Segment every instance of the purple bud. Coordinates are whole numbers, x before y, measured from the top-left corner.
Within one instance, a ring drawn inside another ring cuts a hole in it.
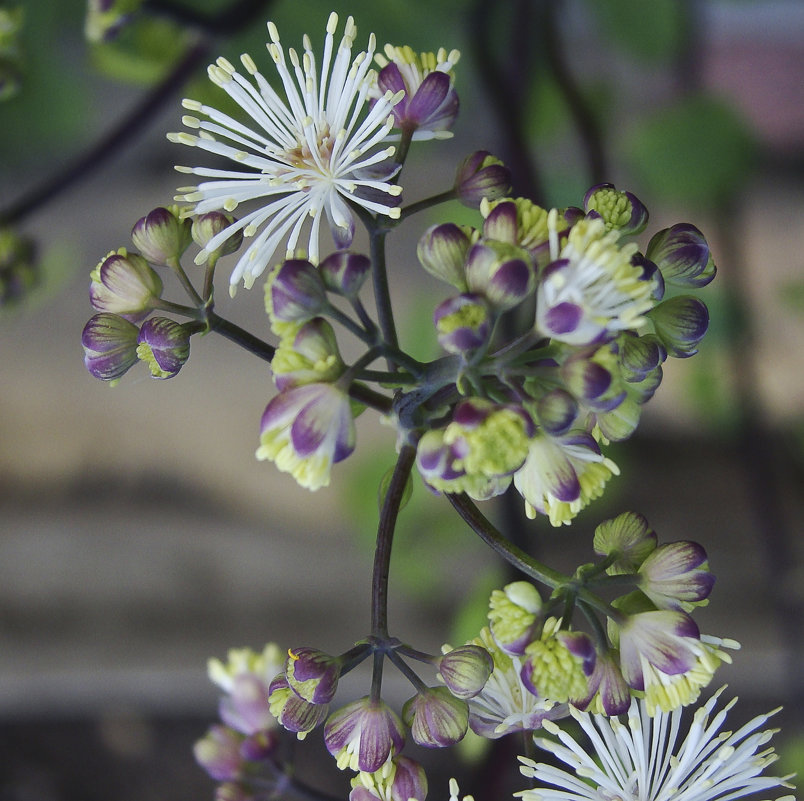
[[[417,252],[420,263],[433,276],[454,286],[462,292],[466,292],[467,288],[464,266],[466,256],[471,244],[470,235],[461,227],[452,223],[446,223],[428,228],[418,243]]]
[[[434,322],[439,343],[444,349],[451,353],[464,354],[485,344],[491,331],[492,322],[490,309],[484,297],[477,294],[464,294],[446,300],[437,307],[434,313]]]
[[[154,378],[165,379],[174,377],[189,358],[190,344],[190,334],[186,327],[169,318],[153,317],[143,323],[139,333],[137,352],[138,357],[147,364]]]
[[[98,311],[115,313],[131,317],[135,320],[140,320],[147,316],[162,293],[162,281],[156,273],[140,255],[128,253],[123,248],[119,252],[110,254],[91,274],[90,300],[93,307]]]
[[[158,207],[142,218],[134,225],[131,236],[135,246],[148,261],[157,265],[166,265],[178,260],[192,241],[191,232],[191,223],[189,219],[180,220],[176,207],[168,208]]]
[[[319,265],[319,271],[324,284],[328,290],[342,295],[348,298],[356,298],[371,268],[371,263],[368,257],[358,254],[353,254],[346,251],[338,251],[325,258]]]
[[[503,311],[513,308],[534,292],[536,284],[535,270],[526,251],[519,247],[492,240],[485,240],[472,245],[467,255],[465,267],[466,281],[471,292],[483,294],[495,310]]]
[[[471,698],[481,692],[493,670],[494,666],[493,659],[486,649],[477,645],[466,645],[454,649],[443,655],[437,662],[438,671],[445,685],[454,696],[463,699]]]
[[[285,667],[285,675],[291,689],[306,701],[316,704],[325,704],[331,701],[336,691],[340,675],[341,665],[339,660],[316,649],[306,647],[289,649]]]
[[[326,290],[321,277],[315,266],[308,261],[300,259],[291,259],[284,262],[272,275],[266,287],[266,292],[270,294],[270,302],[274,317],[278,320],[292,322],[303,322],[317,315],[327,308]]]
[[[296,694],[291,688],[286,678],[281,674],[273,680],[269,687],[269,700],[271,713],[285,729],[303,736],[323,723],[326,719],[328,712],[328,704],[321,705],[309,703]]]
[[[100,313],[92,317],[85,326],[82,333],[82,343],[85,355],[84,362],[87,369],[93,376],[105,381],[116,381],[137,362],[137,340],[139,332],[136,325],[118,315],[107,313]]]
[[[454,186],[457,196],[461,203],[471,208],[479,208],[482,200],[495,200],[507,195],[511,185],[511,174],[501,161],[485,151],[476,151],[464,160],[458,169]]]
[[[557,388],[548,392],[538,399],[536,408],[538,420],[545,431],[554,436],[560,436],[571,429],[578,415],[578,403],[570,393],[562,389]]]
[[[688,609],[705,601],[711,592],[715,579],[709,568],[706,551],[698,543],[687,541],[680,541],[661,545],[648,556],[639,568],[640,580],[639,588],[661,609]]]
[[[239,249],[243,240],[243,233],[240,227],[234,228],[238,221],[234,216],[218,211],[213,211],[193,217],[191,231],[193,241],[200,247],[216,258],[233,253]],[[231,234],[225,234],[231,230]]]
[[[341,708],[330,716],[324,728],[324,739],[327,749],[336,758],[340,769],[348,766],[353,770],[372,772],[378,770],[401,750],[405,741],[402,722],[389,706],[382,701],[364,697]]]
[[[619,339],[619,346],[620,364],[625,381],[632,382],[641,381],[664,362],[667,357],[667,352],[656,336],[650,335],[639,336],[631,332],[624,332]]]
[[[703,302],[693,296],[677,296],[664,301],[652,309],[648,315],[654,325],[656,335],[672,357],[685,358],[697,353],[698,345],[706,333],[709,322],[708,309]]]
[[[469,709],[466,701],[454,696],[447,687],[431,687],[418,693],[406,702],[403,708],[403,718],[410,729],[413,740],[419,745],[431,748],[451,746],[463,739],[468,729]]]
[[[697,288],[707,285],[715,277],[716,269],[708,243],[701,232],[691,224],[683,223],[661,230],[651,238],[645,255],[657,265],[667,283],[683,286]]]

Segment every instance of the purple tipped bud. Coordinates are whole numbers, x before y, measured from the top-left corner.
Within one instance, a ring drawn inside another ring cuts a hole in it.
[[[492,657],[486,649],[477,645],[466,645],[454,649],[443,655],[437,662],[438,671],[445,685],[454,696],[463,699],[471,698],[481,692],[493,670],[494,665]]]
[[[236,218],[230,214],[217,211],[213,211],[196,216],[192,221],[191,232],[193,241],[200,247],[207,250],[209,256],[217,258],[233,253],[239,249],[243,240],[243,233],[240,227],[227,236],[224,233],[238,222]]]
[[[269,694],[270,712],[284,728],[302,737],[323,723],[326,719],[328,712],[328,704],[313,704],[306,701],[293,691],[285,677],[281,674],[273,680],[269,687]]]
[[[324,284],[328,290],[352,299],[356,298],[370,270],[371,264],[369,258],[363,255],[350,253],[346,251],[338,251],[325,258],[319,265],[319,271]]]
[[[490,309],[483,296],[475,294],[465,294],[445,300],[434,311],[434,322],[439,343],[448,352],[462,354],[475,349],[485,344],[491,332],[492,322]]]
[[[421,130],[432,132],[448,130],[456,118],[459,108],[459,102],[457,94],[452,86],[452,77],[448,72],[439,70],[430,71],[418,85],[408,81],[409,68],[403,72],[397,64],[392,61],[384,66],[380,71],[377,78],[377,85],[382,92],[390,91],[394,93],[401,91],[405,93],[402,99],[394,106],[393,113],[396,127],[411,131]]]
[[[511,174],[501,161],[486,151],[477,151],[465,159],[458,169],[454,188],[460,202],[471,208],[479,208],[483,200],[495,200],[508,194],[511,184]]]
[[[613,556],[617,558],[606,571],[611,574],[633,573],[657,546],[657,536],[643,516],[632,512],[625,512],[598,525],[595,531],[593,543],[594,552],[599,555],[609,557]]]
[[[659,609],[682,609],[689,611],[695,606],[705,602],[711,592],[715,579],[714,575],[710,573],[707,555],[703,547],[696,543],[688,541],[680,541],[659,546],[648,556],[639,568],[640,580],[639,587],[654,603]]]
[[[148,365],[153,378],[166,379],[174,377],[189,358],[190,344],[190,334],[186,327],[168,318],[154,317],[145,321],[140,330],[138,339],[137,356]]]
[[[626,332],[621,335],[619,343],[620,366],[624,379],[629,382],[636,382],[641,381],[663,363],[667,357],[667,352],[656,336],[650,335],[638,336],[630,332]]]
[[[466,292],[467,286],[464,265],[471,243],[470,235],[462,228],[452,223],[446,223],[429,228],[420,239],[417,248],[417,253],[420,263],[431,275],[452,285],[462,292]]]
[[[403,723],[389,706],[382,701],[364,697],[345,706],[331,715],[327,721],[324,730],[324,739],[327,749],[336,758],[339,769],[349,768],[371,773],[379,769],[402,749],[405,740]]]
[[[555,389],[548,392],[537,401],[537,416],[540,424],[549,434],[557,436],[564,434],[571,429],[578,415],[578,404],[575,398],[567,391],[560,389]]]
[[[195,743],[193,751],[196,760],[203,769],[216,781],[232,781],[237,779],[243,766],[244,760],[240,752],[240,745],[243,737],[226,726],[217,725],[210,728],[205,737]]]
[[[591,711],[598,712],[601,708],[604,713],[610,716],[622,714],[628,710],[631,700],[631,693],[623,678],[619,665],[610,653],[597,654],[594,671],[588,678],[588,694],[585,698],[573,700],[573,705],[584,711],[591,706]]]
[[[156,265],[166,265],[179,259],[192,241],[190,219],[179,219],[176,207],[167,208],[158,207],[142,218],[134,225],[131,236],[135,246],[148,261]]]
[[[137,361],[137,340],[139,332],[136,325],[118,315],[106,313],[100,313],[92,317],[85,326],[82,333],[82,343],[85,355],[84,362],[87,369],[93,376],[105,381],[115,381],[128,371]]]
[[[684,359],[697,353],[699,344],[706,333],[709,323],[709,314],[706,304],[692,296],[677,296],[664,301],[649,312],[648,316],[654,325],[656,335],[671,356]]]
[[[667,283],[688,287],[698,288],[706,285],[715,277],[716,269],[708,243],[701,232],[694,225],[682,223],[660,231],[651,238],[646,254],[647,258],[655,262]]]
[[[312,318],[327,308],[326,290],[320,274],[314,265],[308,261],[300,259],[291,259],[284,262],[272,275],[266,287],[266,295],[270,294],[270,302],[273,315],[277,320],[289,322],[303,322]]]
[[[313,648],[303,647],[289,650],[285,666],[285,674],[290,687],[303,699],[313,704],[325,704],[331,701],[336,691],[342,665],[338,659]]]
[[[406,702],[403,708],[403,718],[410,729],[413,740],[421,746],[432,748],[451,746],[463,739],[468,729],[469,709],[466,701],[454,696],[447,687],[432,687],[418,693]]]
[[[473,245],[468,252],[465,267],[466,280],[470,291],[484,295],[495,310],[502,311],[513,308],[535,291],[536,281],[535,270],[527,253],[523,248],[492,240],[484,240]]]
[[[147,316],[162,293],[162,281],[142,256],[127,253],[124,248],[116,253],[111,254],[91,273],[90,298],[91,304],[95,310],[129,316],[137,321]]]
[[[647,226],[649,214],[647,209],[631,192],[617,191],[612,184],[605,183],[593,187],[588,190],[584,198],[584,208],[588,216],[602,218],[608,229],[615,229],[623,235],[634,235],[643,231]]]

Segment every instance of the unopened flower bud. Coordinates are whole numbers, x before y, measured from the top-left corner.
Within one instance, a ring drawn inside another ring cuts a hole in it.
[[[191,233],[193,241],[206,253],[208,258],[219,258],[237,251],[241,246],[243,239],[243,232],[241,227],[227,235],[225,234],[238,220],[230,214],[218,211],[211,211],[192,218]]]
[[[611,575],[634,572],[657,546],[657,536],[643,516],[632,512],[625,512],[598,525],[594,533],[593,546],[595,553],[602,556],[615,557],[615,561],[608,567],[607,572]]]
[[[324,259],[319,265],[319,271],[324,284],[328,290],[352,299],[356,298],[369,273],[371,266],[370,259],[364,255],[351,253],[347,251],[337,251]]]
[[[335,694],[340,676],[341,664],[338,659],[313,648],[303,647],[289,650],[287,659],[285,663],[285,675],[289,685],[294,692],[306,701],[316,704],[325,704],[330,702]]]
[[[465,159],[458,169],[455,184],[455,191],[460,202],[471,208],[479,208],[483,199],[494,200],[506,196],[511,187],[511,174],[501,161],[486,151],[477,151]]]
[[[635,235],[644,230],[647,225],[649,216],[647,208],[632,193],[616,190],[612,184],[605,183],[591,187],[587,192],[584,198],[584,208],[588,216],[602,218],[608,230],[614,229],[623,235]]]
[[[699,344],[708,330],[709,314],[706,304],[693,296],[677,296],[662,302],[651,310],[647,315],[653,323],[656,335],[671,356],[678,358],[686,358],[697,353]]]
[[[575,351],[561,366],[560,373],[568,390],[577,398],[596,411],[609,411],[619,406],[627,394],[620,378],[619,358],[616,346],[605,345],[592,351]]]
[[[462,292],[468,291],[464,269],[465,259],[471,245],[472,238],[467,230],[453,223],[446,223],[428,228],[418,242],[417,253],[420,263],[431,275],[452,285]]]
[[[491,332],[492,323],[490,307],[484,297],[478,294],[463,294],[443,301],[434,311],[434,320],[439,344],[448,352],[458,354],[465,354],[485,344]]]
[[[518,581],[507,585],[502,590],[494,590],[491,595],[488,615],[491,631],[495,641],[507,654],[518,655],[523,654],[528,643],[533,639],[534,633],[540,621],[542,601],[537,589],[527,581]]]
[[[85,353],[84,362],[87,369],[93,376],[105,381],[115,381],[128,371],[137,361],[137,345],[139,332],[137,326],[117,314],[99,313],[91,318],[84,327],[82,334],[82,345]]]
[[[468,252],[465,266],[466,282],[470,291],[484,295],[495,310],[503,311],[513,308],[534,292],[536,284],[535,270],[526,251],[520,247],[493,240],[483,240],[473,245]]]
[[[433,748],[451,746],[463,739],[468,729],[469,709],[466,701],[454,696],[447,687],[431,687],[418,693],[406,702],[403,708],[403,719],[410,729],[413,740],[421,746]]]
[[[539,424],[548,433],[555,436],[563,435],[571,429],[577,417],[579,409],[575,397],[565,390],[557,388],[546,393],[536,401],[536,412]]]
[[[402,749],[405,739],[402,721],[385,702],[366,696],[342,707],[330,716],[324,728],[324,739],[327,750],[336,758],[338,768],[365,771],[371,773],[378,770]]]
[[[441,656],[437,662],[438,671],[445,685],[455,697],[465,699],[471,698],[481,692],[493,670],[494,666],[493,659],[486,649],[477,645],[466,645],[448,651]]]
[[[651,599],[658,608],[691,611],[694,607],[705,603],[714,585],[715,577],[710,571],[706,551],[698,543],[687,541],[680,541],[660,545],[647,557],[639,568],[639,589]]]
[[[269,696],[270,712],[284,728],[297,734],[298,739],[303,739],[306,734],[325,722],[328,712],[328,704],[313,704],[304,700],[292,690],[285,676],[279,675],[269,685]]]
[[[176,264],[191,242],[191,224],[189,219],[180,219],[177,206],[167,207],[159,207],[153,210],[146,216],[141,218],[134,226],[131,234],[133,243],[148,261],[156,265]]]
[[[666,350],[657,337],[651,334],[639,336],[631,332],[624,332],[619,339],[619,346],[620,364],[623,377],[629,383],[642,381],[651,373],[657,369],[667,358]]]
[[[203,769],[216,781],[232,781],[238,779],[244,760],[240,752],[240,745],[243,737],[226,726],[216,725],[210,728],[204,738],[196,742],[193,748],[193,752],[196,760]]]
[[[548,618],[541,638],[530,643],[525,650],[521,677],[524,684],[534,695],[560,703],[585,697],[588,693],[588,678],[594,670],[596,655],[594,646],[588,635],[582,632],[574,632],[558,629],[558,621],[554,618]]]
[[[691,224],[681,223],[659,231],[651,238],[645,256],[656,264],[667,283],[681,286],[698,288],[706,285],[715,277],[716,269],[708,243],[700,230]]]
[[[326,290],[320,274],[315,266],[305,259],[288,259],[272,272],[266,285],[266,307],[272,320],[301,323],[311,319],[327,308]]]
[[[131,317],[136,320],[144,319],[154,306],[154,302],[160,298],[162,290],[162,281],[145,259],[136,254],[128,254],[126,250],[121,248],[118,252],[111,254],[101,262],[91,274],[90,299],[92,306],[98,311],[114,313]]]
[[[271,362],[271,366],[277,388],[281,391],[292,387],[319,382],[334,382],[346,369],[340,354],[335,333],[332,327],[324,318],[316,317],[297,328],[294,337],[287,336],[282,338]]]
[[[138,358],[146,363],[150,370],[152,377],[159,379],[173,378],[188,360],[190,348],[190,334],[185,326],[169,318],[153,317],[143,323],[139,333],[137,352]]]

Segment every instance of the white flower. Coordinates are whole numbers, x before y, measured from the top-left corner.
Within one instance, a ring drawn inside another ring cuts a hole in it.
[[[765,747],[775,730],[760,730],[774,713],[758,716],[735,732],[721,731],[728,712],[736,699],[712,716],[719,692],[695,712],[686,737],[679,742],[681,710],[649,717],[643,701],[632,700],[625,723],[618,718],[581,712],[571,708],[571,712],[589,739],[590,746],[584,747],[550,720],[542,724],[559,742],[536,737],[536,743],[553,754],[567,766],[567,770],[521,757],[521,773],[551,787],[536,787],[515,794],[528,801],[722,801],[789,786],[787,777],[765,776],[762,772],[778,758],[772,747]],[[776,801],[794,801],[793,795],[785,795]]]
[[[306,218],[312,218],[307,249],[310,260],[317,264],[319,253],[318,238],[322,215],[326,215],[338,248],[349,247],[354,231],[354,219],[346,199],[370,212],[397,218],[400,212],[391,201],[402,189],[386,181],[391,171],[384,166],[378,179],[378,165],[392,156],[395,148],[380,146],[393,127],[392,108],[401,96],[387,92],[369,108],[368,95],[376,77],[370,66],[375,47],[374,35],[370,36],[367,52],[350,57],[357,27],[349,16],[339,47],[333,44],[339,16],[330,14],[320,74],[309,38],[305,37],[303,55],[289,48],[287,63],[275,24],[267,23],[271,41],[267,46],[283,86],[284,98],[274,90],[247,54],[240,58],[253,83],[239,74],[231,63],[222,58],[208,68],[209,77],[235,101],[252,120],[246,125],[211,107],[192,100],[183,100],[184,107],[207,118],[183,117],[184,124],[201,132],[197,136],[185,132],[167,135],[169,139],[231,159],[239,169],[227,169],[176,167],[179,171],[214,179],[178,190],[186,193],[176,199],[194,204],[194,215],[222,209],[230,213],[242,202],[258,200],[261,204],[209,240],[195,261],[201,263],[234,233],[241,229],[246,237],[257,236],[236,264],[229,283],[232,294],[241,278],[249,288],[269,263],[280,242],[287,237],[287,253],[295,252]]]

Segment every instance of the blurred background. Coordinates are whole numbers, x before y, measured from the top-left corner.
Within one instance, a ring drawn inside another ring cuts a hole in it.
[[[181,128],[181,96],[220,102],[203,69],[217,56],[250,52],[270,76],[264,21],[275,20],[286,46],[298,46],[305,31],[319,46],[329,11],[356,16],[359,48],[369,36],[421,50],[460,48],[457,83],[462,105],[453,141],[421,144],[406,165],[406,200],[450,186],[456,166],[471,150],[488,149],[514,169],[516,191],[547,205],[579,205],[587,186],[605,180],[636,193],[652,212],[647,235],[676,222],[693,221],[710,240],[720,273],[702,295],[711,310],[711,330],[695,358],[671,363],[635,437],[612,450],[623,473],[569,531],[535,521],[525,536],[541,559],[562,570],[588,560],[596,523],[627,508],[641,511],[663,539],[702,541],[718,578],[711,605],[697,615],[703,631],[740,640],[744,647],[716,678],[744,700],[743,716],[784,704],[782,743],[788,766],[804,765],[804,583],[801,529],[804,499],[804,7],[798,0],[505,0],[299,0],[163,2],[150,0],[113,42],[86,43],[83,0],[0,2],[0,10],[23,9],[20,34],[0,39],[0,222],[31,242],[34,250],[0,262],[0,801],[211,798],[214,786],[194,763],[190,747],[216,715],[216,690],[206,679],[206,660],[237,646],[312,645],[338,653],[366,633],[378,479],[393,463],[393,435],[368,414],[359,420],[359,449],[334,471],[331,488],[311,494],[254,456],[260,415],[274,388],[266,366],[219,338],[194,339],[192,359],[173,381],[154,382],[136,367],[113,389],[90,377],[82,365],[81,330],[92,312],[86,297],[90,271],[109,250],[128,245],[133,222],[171,200],[181,179],[171,167],[187,157],[164,134]],[[401,522],[392,568],[392,633],[431,651],[479,626],[489,589],[504,579],[503,569],[438,500],[418,486]],[[423,228],[455,210],[426,219],[418,214],[394,235],[389,262],[403,340],[426,355],[435,286],[417,265],[414,246]],[[269,336],[260,289],[218,299],[218,312],[260,336]],[[321,787],[344,786],[328,756],[317,768]],[[302,773],[311,754],[299,748]]]

